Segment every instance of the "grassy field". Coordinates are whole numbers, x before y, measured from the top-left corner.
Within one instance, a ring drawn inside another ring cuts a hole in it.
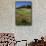
[[[32,25],[32,10],[30,9],[22,8],[20,9],[16,9],[16,25]]]

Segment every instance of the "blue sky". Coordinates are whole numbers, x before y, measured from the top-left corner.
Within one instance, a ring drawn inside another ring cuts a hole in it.
[[[32,2],[30,1],[16,1],[15,5],[16,3],[16,7],[19,7],[23,5],[28,5],[26,4],[32,5]]]

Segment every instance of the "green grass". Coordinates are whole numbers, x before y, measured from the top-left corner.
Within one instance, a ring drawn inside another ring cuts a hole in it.
[[[32,10],[28,11],[24,9],[16,9],[16,25],[32,25]]]
[[[16,14],[25,15],[29,15],[30,14],[31,16],[32,12],[33,11],[29,11],[18,9],[16,10]]]

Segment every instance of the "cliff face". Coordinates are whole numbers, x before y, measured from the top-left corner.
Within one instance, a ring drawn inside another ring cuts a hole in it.
[[[8,32],[13,30],[13,23],[12,18],[13,20],[13,16],[15,13],[14,12],[14,8],[15,0],[0,0],[0,32]]]

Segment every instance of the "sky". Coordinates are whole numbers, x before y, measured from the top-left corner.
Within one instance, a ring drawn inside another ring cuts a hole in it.
[[[32,5],[32,2],[30,1],[16,1],[15,5],[16,3],[16,7],[19,7],[23,5],[28,5],[26,4]]]

